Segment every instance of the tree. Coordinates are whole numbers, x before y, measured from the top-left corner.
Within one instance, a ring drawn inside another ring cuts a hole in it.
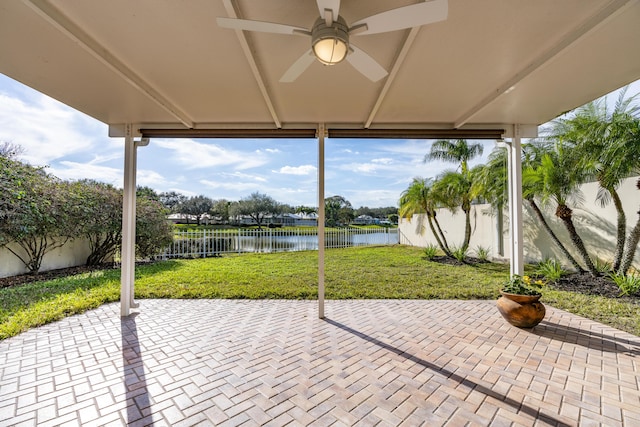
[[[540,165],[544,153],[549,149],[548,144],[544,144],[539,141],[523,145],[523,196],[533,211],[543,228],[552,240],[579,273],[583,273],[585,270],[571,254],[549,224],[537,203],[535,198],[543,192],[543,183],[539,180],[530,180],[524,177],[528,174],[528,170],[533,170]]]
[[[468,162],[479,155],[483,154],[483,145],[476,143],[472,144],[468,144],[466,140],[460,139],[455,141],[445,140],[439,140],[433,143],[429,154],[425,155],[424,161],[437,160],[452,163],[460,163],[460,172],[465,175],[468,171]]]
[[[136,190],[136,197],[145,197],[152,200],[159,201],[160,201],[160,197],[158,193],[154,190],[151,188],[147,186],[138,186]]]
[[[606,163],[611,164],[614,169],[620,167],[617,163],[623,164],[625,168],[630,167],[629,173],[640,173],[640,120],[633,118],[631,124],[617,127],[614,131],[616,137],[608,147],[604,155]],[[626,241],[624,254],[619,268],[618,273],[623,274],[627,274],[631,266],[640,241],[640,210],[638,210],[638,218],[635,225],[629,234]],[[640,191],[640,178],[635,185]],[[634,159],[633,164],[628,164],[628,159]]]
[[[109,184],[88,180],[82,180],[73,184],[74,192],[77,196],[77,203],[74,216],[80,232],[88,240],[91,251],[86,261],[87,265],[97,265],[105,262],[113,257],[121,244],[122,216],[122,207],[123,197],[122,192]]]
[[[232,216],[240,216],[245,215],[251,217],[258,226],[258,229],[262,229],[262,224],[266,216],[271,215],[276,215],[281,212],[279,203],[269,196],[258,192],[254,192],[249,196],[242,199],[232,206]]]
[[[475,178],[479,176],[482,166],[477,166],[465,173],[453,171],[449,171],[444,173],[439,176],[432,189],[435,198],[439,204],[448,209],[454,214],[460,206],[465,216],[465,230],[464,239],[461,248],[466,251],[469,246],[471,235],[471,202],[476,196],[472,190],[472,184]]]
[[[325,221],[326,225],[332,227],[350,223],[354,217],[354,211],[351,203],[342,196],[336,195],[337,196],[332,196],[325,199]]]
[[[400,204],[399,215],[404,218],[411,218],[414,214],[425,213],[427,217],[429,225],[439,247],[446,255],[451,256],[451,252],[436,216],[438,204],[433,195],[433,180],[430,178],[421,178],[415,177],[407,189],[403,191],[400,200]]]
[[[24,147],[14,143],[6,141],[0,141],[0,157],[4,157],[4,158],[13,160],[17,160],[17,157],[25,152]]]
[[[183,194],[173,191],[169,192],[161,192],[159,195],[159,200],[162,204],[168,211],[172,213],[176,213],[180,211],[180,206],[189,198]]]
[[[159,201],[143,196],[137,199],[136,206],[136,257],[143,259],[151,259],[171,244],[173,240],[173,229],[166,217],[167,211]]]
[[[296,207],[295,208],[295,213],[302,213],[306,215],[308,215],[312,213],[317,213],[318,209],[314,207],[310,207],[301,205]]]
[[[223,224],[228,223],[230,216],[230,206],[233,203],[225,199],[214,200],[210,213],[215,217],[220,217]]]
[[[581,199],[578,186],[583,183],[586,175],[585,170],[579,167],[578,152],[561,140],[556,140],[542,156],[538,165],[523,170],[523,182],[530,186],[537,191],[543,203],[555,202],[556,206],[555,214],[562,222],[569,233],[570,238],[584,262],[589,272],[593,275],[597,275],[598,273],[579,234],[576,229],[572,219],[572,211],[568,205],[570,199],[577,200]]]
[[[187,215],[191,215],[196,217],[197,223],[199,226],[203,215],[204,215],[209,213],[213,207],[213,200],[210,198],[203,195],[198,195],[200,196],[195,196],[188,199],[180,205],[180,212]]]
[[[73,204],[69,184],[45,173],[43,169],[32,167],[5,157],[0,157],[0,171],[2,192],[0,204],[2,211],[0,225],[0,244],[5,246],[11,243],[15,243],[23,250],[24,254],[8,246],[8,250],[23,262],[30,273],[37,274],[45,255],[51,251],[64,245],[68,240],[78,236],[77,226],[71,221]]]
[[[441,175],[436,186],[437,192],[445,197],[440,200],[451,210],[455,211],[454,199],[462,209],[465,214],[465,235],[462,249],[466,250],[469,245],[471,235],[470,214],[471,200],[474,198],[471,185],[473,178],[468,166],[468,162],[482,153],[483,149],[482,145],[477,143],[469,144],[466,140],[460,139],[455,141],[445,140],[440,140],[435,142],[432,146],[429,154],[425,155],[425,162],[431,160],[436,160],[460,164],[460,172],[448,172]],[[479,173],[477,169],[474,173],[477,175]]]
[[[573,115],[555,120],[550,129],[550,133],[553,138],[563,140],[575,145],[576,149],[581,152],[580,167],[585,169],[594,175],[600,185],[597,200],[603,206],[612,201],[617,213],[616,247],[612,268],[616,272],[620,267],[624,251],[626,232],[626,218],[622,202],[617,191],[619,185],[639,163],[638,157],[628,150],[633,150],[633,144],[628,144],[629,131],[638,126],[638,107],[632,104],[637,95],[632,97],[626,97],[627,88],[623,88],[612,111],[608,108],[606,97],[586,104],[576,110]],[[624,152],[618,152],[614,157],[609,154],[612,148],[619,146],[619,141],[624,141]]]

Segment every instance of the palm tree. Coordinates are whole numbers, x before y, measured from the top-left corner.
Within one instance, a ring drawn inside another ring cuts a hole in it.
[[[584,168],[592,173],[600,185],[597,200],[603,207],[613,201],[617,214],[616,248],[612,267],[616,272],[620,266],[624,250],[626,233],[626,218],[621,199],[616,189],[624,178],[628,176],[634,165],[638,163],[638,157],[626,153],[616,156],[610,156],[608,152],[612,146],[616,146],[622,135],[637,125],[638,107],[632,104],[637,95],[629,98],[626,97],[627,88],[623,88],[620,93],[614,108],[610,111],[605,98],[588,103],[576,110],[572,117],[559,119],[552,123],[550,134],[553,138],[567,141],[575,145],[580,152],[581,162],[580,168]]]
[[[430,228],[440,248],[447,256],[451,256],[451,252],[436,216],[437,203],[433,191],[433,180],[430,178],[419,178],[415,177],[408,188],[401,194],[400,203],[399,216],[406,218],[411,218],[414,214],[425,213],[427,217]]]
[[[584,182],[585,175],[584,170],[579,168],[579,163],[576,155],[578,150],[572,151],[572,147],[561,140],[556,140],[552,149],[543,154],[539,165],[525,170],[523,174],[523,180],[539,190],[541,199],[545,203],[551,201],[555,202],[557,206],[555,214],[564,224],[574,245],[583,259],[589,272],[593,275],[597,275],[598,273],[589,255],[583,242],[576,229],[572,219],[572,211],[568,205],[570,199],[576,199],[580,197],[578,186]]]
[[[476,143],[472,144],[468,144],[466,140],[460,139],[455,141],[445,140],[439,140],[433,143],[429,154],[425,155],[424,161],[437,160],[453,163],[459,163],[462,175],[468,173],[468,162],[479,155],[482,155],[483,151],[483,145]]]
[[[483,149],[482,145],[477,143],[469,144],[466,140],[460,139],[455,141],[445,140],[439,140],[433,143],[429,154],[425,155],[424,161],[436,160],[460,164],[460,172],[447,172],[440,176],[435,187],[439,190],[436,192],[444,196],[440,200],[453,212],[455,212],[456,206],[460,206],[465,214],[465,237],[461,248],[465,250],[468,248],[471,235],[470,214],[471,203],[473,196],[471,189],[471,184],[473,180],[468,166],[468,162],[482,153]]]
[[[543,214],[542,211],[536,202],[535,197],[543,193],[543,183],[535,175],[535,169],[541,164],[541,160],[545,152],[550,149],[548,144],[538,142],[533,144],[527,144],[523,145],[523,197],[527,202],[533,211],[541,225],[555,244],[578,272],[582,274],[585,270],[571,254],[553,230]],[[532,176],[537,179],[531,179]]]
[[[452,171],[446,172],[439,176],[433,187],[434,196],[440,205],[448,209],[454,214],[460,206],[465,215],[465,232],[464,239],[461,249],[466,250],[469,246],[471,235],[471,202],[480,194],[476,192],[482,189],[478,186],[474,187],[473,182],[479,180],[481,173],[484,168],[482,164],[469,170],[464,174],[460,172]]]
[[[628,175],[640,172],[640,119],[636,117],[628,117],[629,123],[618,126],[614,129],[615,137],[607,147],[604,156],[606,162],[612,165],[612,168],[618,168],[620,164],[624,165],[623,168],[628,168]],[[640,240],[640,209],[638,212],[638,219],[634,227],[627,237],[624,254],[619,268],[618,273],[623,274],[627,274],[630,268]],[[635,185],[640,191],[640,178]],[[632,162],[628,161],[632,158]]]

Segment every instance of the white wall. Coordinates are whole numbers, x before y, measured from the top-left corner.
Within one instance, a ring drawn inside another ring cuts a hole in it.
[[[75,239],[61,247],[53,250],[45,255],[42,262],[40,271],[44,271],[69,267],[73,266],[84,265],[90,253],[89,242],[85,239]],[[27,273],[28,271],[20,259],[13,254],[5,247],[0,248],[0,277],[5,277]],[[11,244],[10,247],[19,254],[24,255],[24,251],[17,244]]]
[[[615,247],[617,214],[612,203],[602,208],[596,200],[598,183],[589,183],[581,187],[583,202],[577,207],[572,206],[575,226],[591,255],[602,260],[611,261],[614,255]],[[523,215],[524,257],[526,262],[535,263],[547,257],[557,258],[566,267],[570,266],[569,261],[560,252],[539,223],[526,200],[523,205]],[[473,205],[472,210],[472,235],[470,243],[471,253],[478,245],[491,248],[491,257],[500,258],[496,253],[498,237],[496,232],[497,228],[495,215],[490,215],[490,205]],[[429,244],[437,244],[424,215],[416,215],[410,220],[401,220],[399,226],[401,236],[399,242],[425,248]],[[638,211],[640,207],[640,192],[636,187],[637,177],[624,179],[618,190],[625,210],[628,233],[634,227],[638,219]],[[437,216],[450,246],[460,246],[464,237],[464,215],[460,209],[455,216],[445,209],[439,209]],[[571,244],[565,227],[555,215],[555,206],[541,207],[548,223],[579,263],[581,259]],[[509,226],[506,211],[503,238],[506,258],[509,258]],[[640,270],[640,251],[636,249],[634,267]]]

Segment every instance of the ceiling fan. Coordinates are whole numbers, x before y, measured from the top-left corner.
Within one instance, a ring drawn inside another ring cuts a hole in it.
[[[415,27],[437,22],[447,19],[448,11],[448,0],[430,0],[386,11],[360,20],[349,25],[339,14],[340,0],[316,0],[320,15],[311,29],[275,23],[241,19],[218,17],[217,22],[220,27],[241,30],[292,35],[311,36],[311,48],[300,57],[281,77],[280,82],[294,82],[316,59],[326,65],[334,65],[346,59],[357,70],[372,81],[377,82],[389,73],[369,55],[349,42],[351,36],[383,33]]]

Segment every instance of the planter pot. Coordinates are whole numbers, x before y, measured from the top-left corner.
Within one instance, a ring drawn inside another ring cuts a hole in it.
[[[525,295],[521,295],[506,293],[501,291],[501,296],[497,301],[497,307],[501,314],[508,322],[514,326],[522,328],[532,328],[542,321],[546,313],[545,306],[539,302],[540,295],[533,296]]]

